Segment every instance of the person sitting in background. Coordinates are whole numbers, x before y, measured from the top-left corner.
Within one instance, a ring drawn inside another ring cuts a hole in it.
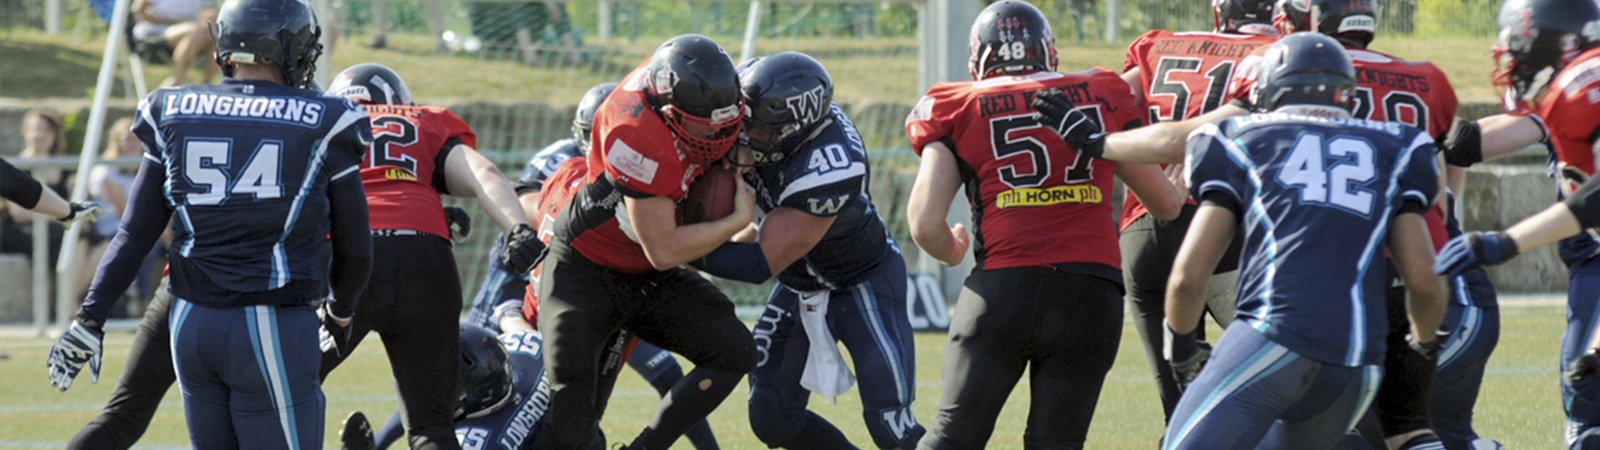
[[[111,238],[116,235],[127,201],[127,195],[135,174],[134,167],[121,167],[105,164],[103,162],[118,159],[138,159],[141,149],[138,138],[131,132],[133,117],[116,120],[105,132],[106,147],[100,157],[102,163],[93,166],[88,177],[90,199],[105,211],[105,220],[98,221],[93,228],[84,231],[81,247],[85,249],[85,261],[96,262],[103,256]],[[140,273],[149,274],[157,259],[164,254],[164,249],[170,241],[170,233],[163,233],[160,245],[147,256]],[[137,293],[134,299],[140,301],[150,298],[153,278],[141,275],[136,281]],[[94,265],[89,264],[82,266],[74,285],[79,292],[85,290],[92,278]],[[130,303],[130,310],[143,311],[142,305]]]
[[[24,140],[24,148],[17,158],[24,159],[57,157],[67,155],[62,115],[51,108],[37,108],[26,112],[22,122],[22,136]],[[3,204],[6,214],[0,214],[0,253],[18,253],[32,258],[34,241],[31,225],[35,215],[28,208],[9,199]],[[66,198],[70,185],[70,174],[66,170],[51,168],[31,169],[32,176],[59,197]],[[61,235],[65,229],[58,224],[49,224],[50,262],[53,267],[58,254]]]
[[[134,0],[131,10],[134,15],[133,35],[135,52],[147,60],[163,62],[170,61],[173,65],[173,74],[163,86],[184,86],[188,70],[195,61],[198,55],[209,54],[214,46],[209,24],[215,21],[216,13],[214,2],[210,0]],[[202,81],[209,85],[216,73],[218,67],[206,58],[200,58],[204,75]]]

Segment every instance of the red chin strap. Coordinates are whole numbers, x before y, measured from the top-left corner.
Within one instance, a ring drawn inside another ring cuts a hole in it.
[[[710,119],[688,114],[678,110],[670,104],[662,108],[665,121],[682,144],[681,148],[685,153],[690,163],[703,164],[722,159],[737,141],[742,125],[742,120],[738,115],[718,123]],[[690,132],[683,126],[686,122],[702,129],[716,130],[712,137],[708,138],[701,137]]]

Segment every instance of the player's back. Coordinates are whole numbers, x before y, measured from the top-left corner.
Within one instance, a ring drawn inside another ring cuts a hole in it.
[[[1135,87],[1143,92],[1150,111],[1150,121],[1178,121],[1192,118],[1216,108],[1225,102],[1239,62],[1259,48],[1271,44],[1278,36],[1204,32],[1175,32],[1164,30],[1152,30],[1136,40],[1127,50],[1123,71],[1140,68],[1140,85]]]
[[[507,450],[531,449],[533,440],[538,431],[549,403],[549,385],[544,378],[543,343],[539,331],[526,330],[500,335],[500,341],[507,349],[512,373],[513,385],[511,396],[505,405],[491,413],[478,417],[471,417],[456,421],[456,434],[463,450],[477,450],[484,449]]]
[[[146,145],[146,158],[164,162],[167,174],[166,201],[173,210],[172,286],[176,294],[193,302],[225,305],[306,302],[324,299],[330,252],[326,239],[330,229],[327,190],[331,180],[354,175],[357,153],[370,139],[366,111],[343,99],[273,83],[229,80],[219,84],[159,89],[144,100],[134,131]],[[241,295],[285,288],[279,295],[241,299]]]
[[[448,239],[449,233],[438,195],[449,192],[444,175],[445,160],[456,145],[476,146],[475,134],[464,121],[448,109],[423,106],[375,104],[366,106],[371,118],[374,141],[362,165],[361,175],[368,198],[371,227],[375,230],[389,229],[422,231]]]
[[[1234,75],[1241,61],[1259,48],[1269,45],[1276,40],[1277,35],[1269,35],[1203,32],[1175,32],[1164,30],[1152,30],[1137,39],[1128,48],[1123,68],[1123,73],[1138,68],[1140,84],[1134,88],[1141,91],[1148,105],[1150,122],[1186,120],[1215,109],[1227,101]],[[1149,212],[1136,196],[1126,196],[1120,226],[1124,230]]]
[[[1090,272],[1120,282],[1120,254],[1110,200],[1115,163],[1090,157],[1068,147],[1053,130],[1036,123],[1030,103],[1037,92],[1056,89],[1109,132],[1142,126],[1145,111],[1121,77],[1099,68],[1076,73],[1038,72],[1021,76],[999,76],[976,82],[942,83],[931,88],[907,118],[907,129],[914,151],[921,152],[930,142],[947,141],[961,161],[961,175],[972,210],[975,227],[974,252],[980,268],[1091,264]]]
[[[1272,113],[1250,115],[1203,126],[1190,136],[1187,168],[1195,197],[1233,203],[1244,239],[1239,278],[1239,319],[1264,332],[1270,339],[1319,362],[1351,366],[1381,362],[1386,324],[1384,299],[1387,277],[1382,261],[1390,219],[1402,212],[1422,213],[1439,189],[1434,142],[1417,129],[1391,122]]]
[[[1357,72],[1357,89],[1354,95],[1353,117],[1378,121],[1397,122],[1412,126],[1437,139],[1449,130],[1458,109],[1458,99],[1448,79],[1440,69],[1427,61],[1411,61],[1370,50],[1346,46],[1346,50]],[[1265,48],[1260,48],[1244,61],[1230,93],[1230,99],[1248,99],[1258,71],[1257,65]]]
[[[851,285],[890,258],[900,258],[899,252],[872,203],[869,191],[871,166],[862,140],[852,121],[836,106],[832,106],[824,129],[786,159],[772,165],[759,167],[745,176],[757,192],[757,205],[765,215],[780,207],[789,207],[814,216],[836,218],[819,242],[799,260],[782,271],[778,277],[787,286],[805,290],[834,289]]]
[[[1517,114],[1535,113],[1544,120],[1549,137],[1549,165],[1559,187],[1558,194],[1563,199],[1600,170],[1592,145],[1600,135],[1600,114],[1596,114],[1595,102],[1600,102],[1600,48],[1591,48],[1578,55],[1550,80],[1548,88],[1542,93],[1531,111],[1517,99],[1507,100],[1508,105],[1514,104]],[[1562,260],[1570,265],[1583,261],[1600,254],[1600,235],[1592,231],[1561,240],[1559,250]]]

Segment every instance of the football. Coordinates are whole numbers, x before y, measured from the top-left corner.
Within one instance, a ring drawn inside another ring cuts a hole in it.
[[[720,219],[733,213],[737,184],[737,172],[725,169],[720,165],[714,165],[703,172],[690,186],[681,206],[680,215],[683,224],[691,224]]]

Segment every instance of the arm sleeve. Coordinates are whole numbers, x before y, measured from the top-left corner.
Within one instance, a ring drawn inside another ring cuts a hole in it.
[[[1600,182],[1597,182],[1600,178],[1592,178],[1585,182],[1572,194],[1564,202],[1581,227],[1586,229],[1600,226]]]
[[[1395,214],[1414,213],[1421,214],[1431,208],[1439,190],[1439,169],[1436,158],[1437,148],[1432,138],[1417,129],[1408,149],[1409,159],[1399,163],[1405,165],[1401,170],[1397,170],[1399,188],[1394,207]]]
[[[362,182],[358,176],[335,176],[328,186],[329,205],[330,235],[333,248],[332,264],[329,277],[333,300],[329,310],[341,317],[351,317],[368,281],[372,263],[372,244],[367,203]],[[339,174],[353,173],[357,163],[345,153],[330,155],[329,161]]]
[[[1221,128],[1216,123],[1203,125],[1190,134],[1187,143],[1184,170],[1192,198],[1210,200],[1222,206],[1227,206],[1242,218],[1242,208],[1249,190],[1245,175],[1239,164],[1233,161],[1234,156],[1230,156],[1229,142],[1222,134]],[[1219,122],[1225,127],[1232,121]],[[1248,157],[1242,154],[1237,157]]]
[[[0,158],[0,198],[16,202],[24,208],[31,209],[35,208],[42,193],[42,185],[28,173],[17,168],[2,158]]]
[[[138,172],[130,189],[128,204],[119,229],[109,246],[97,269],[96,274],[81,308],[82,313],[102,324],[106,320],[114,303],[133,281],[145,257],[159,238],[172,213],[164,198],[165,166],[147,157]]]
[[[771,270],[767,263],[766,257],[758,243],[749,243],[729,242],[723,244],[704,257],[689,263],[694,267],[716,276],[756,284],[762,283],[772,276]]]

